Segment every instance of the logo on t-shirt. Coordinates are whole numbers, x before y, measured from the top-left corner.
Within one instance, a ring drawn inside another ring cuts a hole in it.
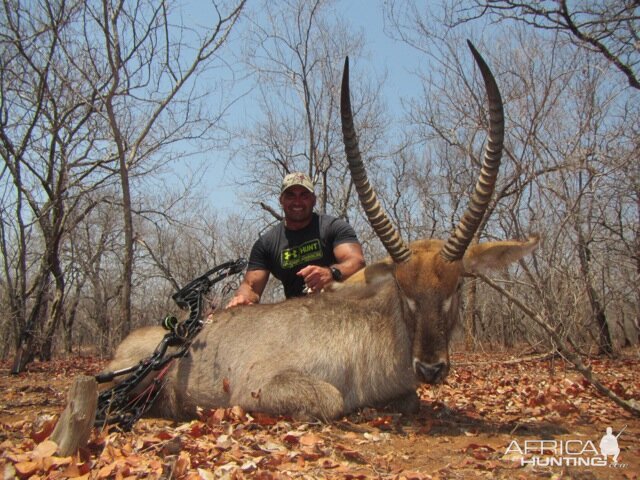
[[[281,264],[283,269],[289,269],[294,268],[302,264],[321,259],[323,255],[320,241],[319,239],[315,239],[301,245],[283,250],[281,254]]]

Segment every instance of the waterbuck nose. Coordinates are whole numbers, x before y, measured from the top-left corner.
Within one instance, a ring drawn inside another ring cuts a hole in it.
[[[416,360],[415,363],[415,368],[416,372],[422,379],[425,383],[432,384],[441,383],[446,376],[448,368],[447,364],[443,361],[433,364],[429,364]]]

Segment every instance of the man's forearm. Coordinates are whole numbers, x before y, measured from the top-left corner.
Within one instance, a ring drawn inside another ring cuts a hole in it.
[[[247,283],[242,283],[237,290],[235,296],[242,296],[252,303],[258,303],[260,299],[260,295],[252,289],[252,287]]]
[[[336,259],[336,263],[332,265],[337,268],[342,274],[342,279],[346,279],[361,269],[364,268],[365,264],[364,256],[360,245],[356,243],[345,243],[337,245],[334,249],[334,256]]]
[[[355,259],[348,259],[341,262],[331,265],[339,269],[343,276],[343,280],[349,277],[364,267],[365,263],[363,259],[353,258]]]

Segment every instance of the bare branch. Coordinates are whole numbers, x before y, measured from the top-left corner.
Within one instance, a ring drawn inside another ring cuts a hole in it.
[[[580,356],[574,353],[563,339],[561,334],[556,327],[555,329],[539,308],[533,308],[529,306],[522,300],[483,274],[476,274],[477,277],[481,279],[488,285],[510,300],[523,312],[546,332],[553,343],[554,348],[578,370],[598,391],[610,399],[615,403],[636,416],[640,416],[640,406],[634,401],[627,401],[623,399],[610,389],[603,384],[593,373],[590,367],[584,364]]]

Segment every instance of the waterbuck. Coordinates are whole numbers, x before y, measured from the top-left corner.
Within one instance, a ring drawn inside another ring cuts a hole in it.
[[[197,336],[186,357],[176,360],[167,373],[167,382],[149,414],[181,419],[194,418],[198,409],[238,405],[249,411],[291,415],[295,418],[330,420],[361,407],[391,404],[408,411],[418,405],[416,391],[419,383],[439,383],[449,371],[448,346],[450,335],[458,317],[460,290],[463,274],[490,268],[500,268],[520,259],[536,248],[537,238],[533,237],[526,241],[501,241],[469,246],[493,192],[503,146],[503,115],[500,94],[491,72],[473,46],[469,44],[484,79],[489,105],[489,133],[480,176],[468,208],[451,237],[445,241],[426,239],[405,246],[382,210],[368,181],[360,155],[351,111],[347,59],[342,82],[341,114],[347,160],[364,210],[391,257],[365,268],[336,289],[275,304],[242,306],[218,312]],[[134,332],[124,340],[108,368],[114,370],[129,366],[151,353],[166,332],[161,327],[148,327]]]

